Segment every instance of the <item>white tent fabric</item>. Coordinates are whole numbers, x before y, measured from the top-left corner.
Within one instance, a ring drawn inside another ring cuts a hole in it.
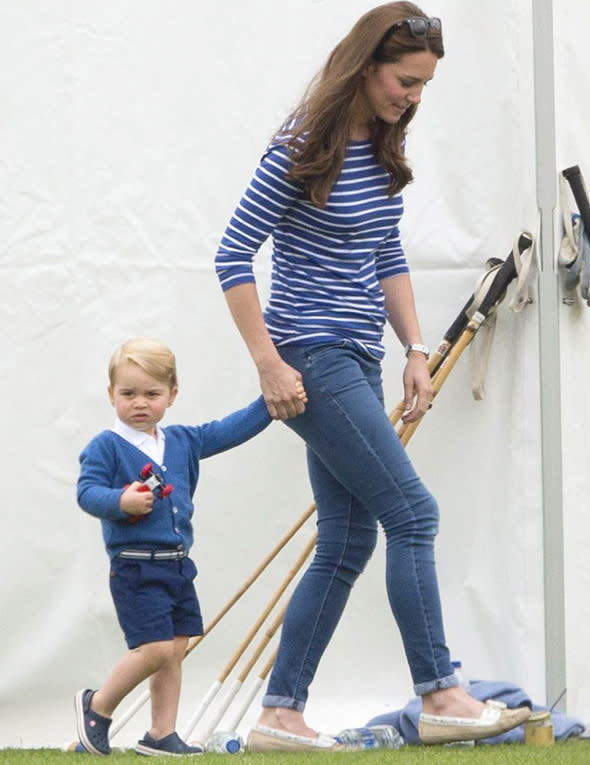
[[[23,0],[2,6],[0,88],[4,116],[0,123],[0,308],[4,338],[0,377],[5,402],[3,548],[0,567],[0,746],[58,746],[74,737],[72,697],[77,688],[97,686],[125,648],[110,600],[107,563],[97,522],[76,508],[75,493],[78,452],[95,433],[111,425],[113,414],[106,397],[106,364],[112,350],[131,335],[158,335],[175,350],[179,365],[181,392],[166,422],[198,423],[230,412],[258,395],[256,372],[232,323],[212,267],[217,242],[266,142],[338,39],[372,3],[362,0],[282,0],[235,0],[223,6],[179,0],[121,0],[115,4],[87,0]],[[544,591],[542,476],[540,400],[538,309],[533,280],[533,303],[518,315],[501,305],[483,402],[471,398],[468,357],[462,358],[408,447],[416,466],[439,501],[442,516],[437,556],[449,646],[473,678],[514,680],[540,703],[556,701],[545,692]],[[435,346],[470,294],[488,257],[506,257],[518,232],[537,229],[532,8],[526,0],[428,0],[426,11],[442,17],[447,53],[412,125],[407,147],[417,179],[407,191],[403,232],[426,343]],[[311,502],[302,444],[278,422],[251,443],[204,463],[197,498],[195,559],[200,570],[196,585],[208,623]],[[563,505],[564,573],[566,698],[569,714],[590,720],[590,670],[587,659],[590,524],[589,513],[590,404],[584,386],[590,366],[589,309],[578,299],[566,306],[558,289],[561,352],[554,364],[562,389]],[[356,588],[312,688],[306,717],[317,728],[336,731],[406,702],[412,686],[383,586],[383,550],[381,546]],[[584,34],[590,20],[590,7],[581,0],[554,0],[557,172],[576,163],[590,176],[587,130],[590,108],[583,97],[590,74]],[[183,727],[312,533],[312,522],[186,662],[179,728]],[[385,378],[389,408],[401,397],[402,352],[389,334]],[[146,729],[147,707],[136,714],[113,743],[128,746]],[[268,248],[256,264],[261,293],[269,286]],[[257,701],[243,721],[244,730],[257,714]],[[556,210],[555,243],[561,234]]]

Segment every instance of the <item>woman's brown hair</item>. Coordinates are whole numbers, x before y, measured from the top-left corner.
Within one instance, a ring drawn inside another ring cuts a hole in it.
[[[430,30],[425,37],[413,37],[407,24],[392,30],[396,23],[412,17],[428,18],[422,10],[411,2],[393,2],[376,7],[361,17],[346,37],[334,48],[324,67],[312,81],[299,105],[289,119],[290,126],[281,128],[275,139],[286,143],[292,161],[289,178],[302,183],[311,202],[318,207],[324,206],[340,173],[352,127],[353,107],[361,95],[366,71],[371,64],[388,62],[395,63],[405,54],[428,50],[441,59],[444,51],[440,28]],[[376,159],[392,176],[388,192],[392,197],[414,178],[403,153],[403,141],[407,126],[415,114],[417,106],[411,105],[396,124],[388,124],[376,118],[371,140]]]

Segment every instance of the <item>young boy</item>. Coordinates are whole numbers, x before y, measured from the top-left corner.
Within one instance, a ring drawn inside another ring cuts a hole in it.
[[[82,452],[77,495],[80,508],[101,520],[104,541],[111,563],[110,584],[117,615],[130,651],[117,664],[99,690],[84,689],[76,693],[75,704],[78,735],[84,748],[95,755],[110,755],[108,731],[115,708],[130,691],[149,676],[152,711],[151,727],[136,747],[136,753],[147,755],[187,755],[201,753],[200,747],[190,747],[175,732],[181,681],[181,666],[190,636],[203,634],[203,626],[198,599],[193,585],[196,569],[188,554],[193,541],[193,497],[199,476],[199,460],[243,443],[267,427],[271,420],[262,396],[247,407],[219,420],[195,427],[175,425],[161,428],[158,424],[178,394],[175,358],[171,351],[154,338],[135,338],[122,345],[110,358],[108,395],[117,415],[114,427],[97,435]],[[147,484],[153,491],[141,482],[147,471],[149,478]],[[307,401],[301,384],[301,401]]]

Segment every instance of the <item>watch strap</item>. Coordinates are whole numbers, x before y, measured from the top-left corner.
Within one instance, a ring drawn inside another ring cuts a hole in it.
[[[423,353],[428,360],[430,351],[426,345],[418,343],[411,343],[405,346],[405,352],[406,358],[410,352],[415,351]]]

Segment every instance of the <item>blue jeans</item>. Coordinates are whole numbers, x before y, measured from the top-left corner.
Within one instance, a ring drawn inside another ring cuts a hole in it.
[[[283,346],[278,349],[283,359],[301,372],[309,401],[304,414],[285,422],[306,442],[309,474],[317,510],[318,537],[315,556],[293,594],[283,624],[279,649],[262,706],[291,708],[303,711],[314,674],[340,618],[354,582],[365,567],[375,547],[379,522],[386,536],[386,586],[390,605],[400,631],[417,695],[458,685],[445,642],[434,557],[434,541],[438,528],[438,506],[419,479],[384,409],[380,363],[346,341],[314,346]]]

